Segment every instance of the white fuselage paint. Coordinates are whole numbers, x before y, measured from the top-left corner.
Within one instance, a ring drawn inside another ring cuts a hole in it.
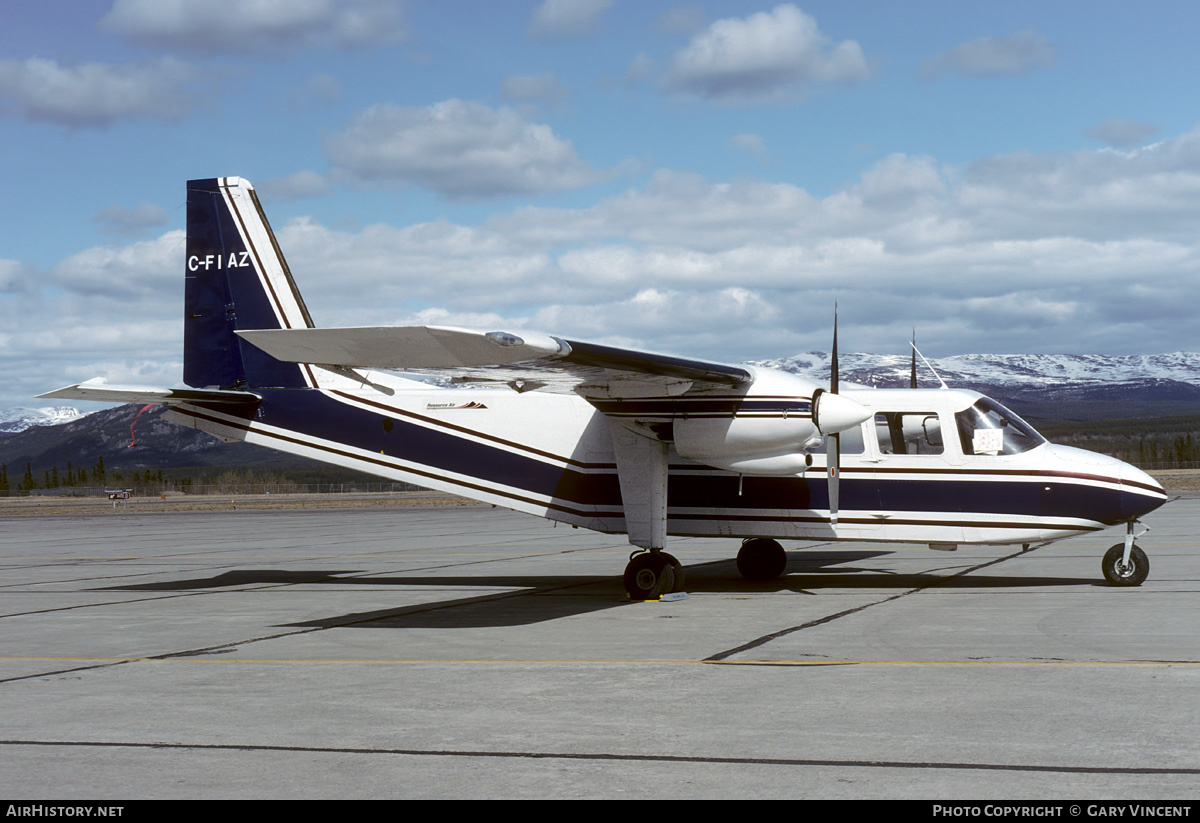
[[[1138,469],[1106,456],[1048,444],[1014,455],[964,455],[953,432],[953,413],[981,396],[973,392],[932,390],[870,390],[845,393],[873,411],[936,413],[945,436],[942,454],[884,454],[876,440],[871,419],[862,424],[862,452],[842,455],[842,503],[837,526],[831,526],[828,508],[811,508],[800,501],[767,507],[753,505],[753,479],[686,460],[669,451],[672,485],[694,481],[702,488],[747,483],[746,498],[723,496],[723,505],[692,505],[680,495],[671,498],[667,532],[676,535],[762,537],[958,544],[1042,543],[1108,527],[1116,520],[1111,511],[1081,509],[1068,514],[1041,514],[1035,505],[1024,511],[966,511],[948,501],[971,498],[972,484],[986,483],[989,490],[1021,492],[1015,497],[1058,496],[1102,491],[1138,495],[1152,501],[1165,499],[1158,484]],[[339,405],[395,419],[497,456],[513,455],[577,477],[617,475],[607,418],[579,396],[539,392],[517,393],[507,389],[442,389],[374,372],[371,381],[390,386],[391,394],[354,386],[353,382],[314,367],[320,385],[338,384],[322,393]],[[243,420],[219,411],[182,406],[172,412],[172,418],[229,439],[237,439],[604,532],[625,531],[621,501],[573,500],[523,487],[519,482],[488,480],[471,471],[451,471],[407,458],[402,442],[382,453],[350,445],[335,437],[322,437],[272,425],[269,406],[262,420]],[[935,483],[941,492],[902,510],[858,504],[845,491],[855,481],[862,488],[877,488],[883,500],[898,484]],[[790,479],[805,479],[823,501],[826,478],[824,451],[814,451],[812,467]]]

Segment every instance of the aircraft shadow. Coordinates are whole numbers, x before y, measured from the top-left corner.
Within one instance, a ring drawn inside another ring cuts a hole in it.
[[[180,591],[262,586],[345,585],[374,589],[394,587],[398,590],[420,588],[457,589],[487,588],[497,590],[488,593],[362,612],[352,612],[284,625],[288,627],[425,628],[448,629],[528,625],[630,605],[619,576],[592,577],[577,575],[506,576],[436,575],[370,576],[362,570],[344,569],[318,570],[238,569],[207,577],[105,587],[95,591]],[[826,555],[790,553],[787,574],[768,583],[741,579],[733,559],[688,566],[686,592],[729,594],[764,592],[810,594],[825,589],[863,589],[896,590],[920,588],[986,589],[1098,585],[1097,579],[982,575],[908,574],[854,565],[893,552],[883,551],[849,551]]]

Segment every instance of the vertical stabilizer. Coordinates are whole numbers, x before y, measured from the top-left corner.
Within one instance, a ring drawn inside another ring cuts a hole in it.
[[[288,329],[314,326],[251,184],[242,178],[228,177],[188,181],[185,281],[184,383],[197,388],[298,388],[313,385],[306,367],[279,361],[234,335],[236,329]]]

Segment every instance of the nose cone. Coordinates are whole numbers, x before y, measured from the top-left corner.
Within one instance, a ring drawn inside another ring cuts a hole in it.
[[[1091,510],[1090,516],[1109,525],[1136,519],[1154,510],[1166,502],[1167,496],[1159,483],[1140,469],[1110,456],[1061,445],[1049,445],[1048,452],[1062,467],[1085,482],[1094,492],[1087,505]]]
[[[814,397],[813,419],[819,430],[824,434],[838,433],[858,425],[872,416],[871,411],[855,401],[844,396],[825,391],[818,391]]]
[[[1123,489],[1122,499],[1123,503],[1123,510],[1127,508],[1130,512],[1125,519],[1137,518],[1161,506],[1168,499],[1165,491],[1157,481],[1139,468],[1126,463],[1120,463],[1120,478]]]

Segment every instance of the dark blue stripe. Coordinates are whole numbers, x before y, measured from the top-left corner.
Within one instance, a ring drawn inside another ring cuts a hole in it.
[[[355,408],[313,390],[264,391],[262,422],[372,452],[419,463],[434,473],[452,472],[584,507],[620,507],[621,497],[615,472],[582,472],[573,467],[558,467],[496,445],[475,442],[445,431],[413,424],[400,417]],[[854,478],[843,477],[840,486],[840,508],[847,511],[929,512],[1000,515],[1016,520],[1023,516],[1082,519],[1114,524],[1156,508],[1163,501],[1125,490],[1038,479],[1023,482]],[[707,474],[673,473],[669,479],[668,506],[754,512],[761,510],[822,510],[828,508],[827,484],[823,472],[804,477],[743,477],[740,488],[737,474],[718,472]],[[384,431],[383,420],[393,420],[391,433]]]
[[[591,404],[604,413],[618,415],[640,414],[662,417],[695,417],[709,415],[732,416],[736,414],[765,413],[782,414],[786,412],[802,416],[811,415],[811,402],[805,398],[764,400],[753,398],[729,397],[714,398],[641,398],[608,400],[590,399]]]

